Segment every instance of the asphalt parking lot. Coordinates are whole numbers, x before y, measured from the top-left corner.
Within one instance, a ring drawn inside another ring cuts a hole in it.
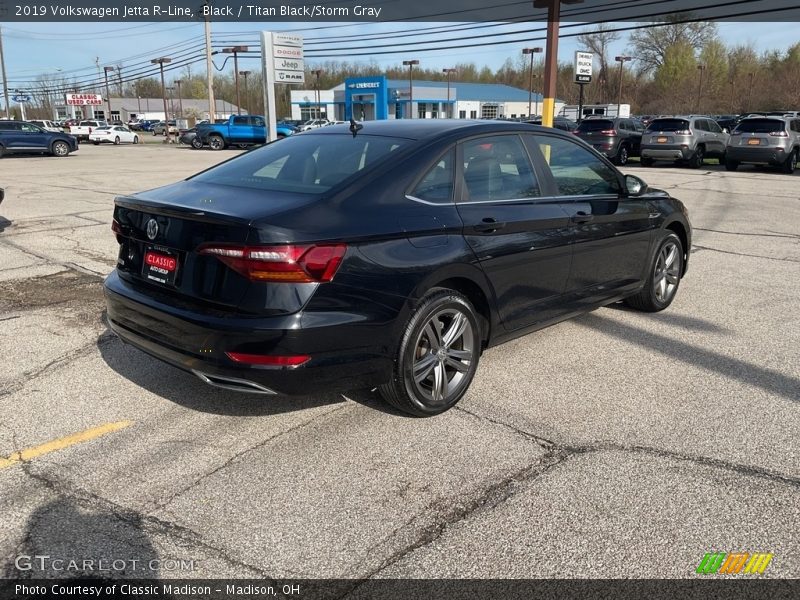
[[[85,146],[68,158],[17,156],[0,159],[0,186],[7,190],[0,212],[0,548],[0,577],[62,575],[55,569],[19,571],[20,555],[138,560],[125,574],[136,577],[473,577],[690,578],[706,552],[768,552],[775,555],[762,577],[800,577],[800,178],[744,167],[733,174],[716,165],[694,170],[665,167],[625,169],[686,202],[695,230],[689,272],[671,309],[653,316],[611,306],[485,352],[473,387],[456,409],[433,419],[410,419],[387,408],[373,392],[276,399],[239,395],[212,388],[121,343],[103,325],[102,277],[114,267],[117,245],[110,229],[113,196],[169,183],[235,154],[149,144],[134,146]]]

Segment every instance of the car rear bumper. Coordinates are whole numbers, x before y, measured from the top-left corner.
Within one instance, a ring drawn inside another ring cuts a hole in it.
[[[693,152],[689,147],[678,145],[643,145],[641,151],[642,158],[648,158],[656,160],[685,160],[691,157]]]
[[[787,153],[783,148],[771,147],[755,148],[728,146],[727,151],[727,159],[731,161],[759,164],[778,165],[783,164],[787,158]]]
[[[105,279],[104,288],[107,305],[107,322],[112,331],[124,341],[158,359],[194,374],[210,384],[231,389],[269,394],[303,395],[321,391],[342,390],[372,387],[390,380],[393,361],[380,347],[387,341],[380,329],[388,324],[364,324],[361,335],[353,335],[353,318],[340,312],[323,313],[315,312],[313,319],[304,319],[302,313],[265,317],[249,317],[208,312],[194,312],[164,303],[135,289],[114,271]],[[236,363],[225,352],[282,356],[309,355],[311,360],[298,367],[279,367]]]

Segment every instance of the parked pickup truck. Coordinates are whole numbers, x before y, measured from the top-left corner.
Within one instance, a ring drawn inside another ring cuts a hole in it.
[[[85,120],[79,122],[78,126],[70,126],[69,131],[70,135],[74,136],[79,141],[89,141],[89,136],[93,130],[99,127],[107,127],[108,125],[107,121],[97,120]]]
[[[258,144],[264,144],[266,140],[266,124],[263,116],[231,116],[228,120],[222,123],[205,123],[197,125],[197,137],[203,145],[207,145],[213,150],[221,150],[230,145],[238,145],[242,146]],[[277,125],[277,135],[279,139],[293,134],[293,129],[287,126]],[[203,147],[199,144],[193,144],[193,147],[198,148]]]

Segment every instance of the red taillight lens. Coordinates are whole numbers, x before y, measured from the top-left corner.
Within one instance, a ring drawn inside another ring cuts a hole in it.
[[[237,272],[253,281],[306,283],[311,282],[328,282],[332,280],[341,263],[347,248],[346,244],[333,244],[329,245],[295,245],[246,247],[221,245],[205,245],[198,250],[199,254],[216,256],[222,262]]]
[[[119,223],[114,219],[112,219],[112,221],[111,228],[114,233],[119,235],[123,234],[122,228],[121,227]]]
[[[311,357],[307,355],[277,356],[271,355],[250,354],[230,352],[225,353],[233,362],[257,365],[280,366],[294,367],[299,366],[309,361]]]
[[[775,131],[773,132],[769,132],[768,136],[775,137],[788,137],[788,135],[786,131]]]
[[[609,129],[611,130],[602,130],[599,132],[601,135],[605,135],[612,136],[617,135],[617,131],[613,129]]]
[[[675,135],[685,135],[690,136],[692,135],[692,131],[690,129],[686,129],[684,130],[679,130],[675,132]]]

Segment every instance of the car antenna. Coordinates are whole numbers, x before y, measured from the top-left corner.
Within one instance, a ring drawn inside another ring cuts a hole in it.
[[[363,129],[363,124],[358,123],[353,119],[351,117],[350,122],[350,131],[351,131],[354,138],[355,138],[358,132],[362,129]]]

